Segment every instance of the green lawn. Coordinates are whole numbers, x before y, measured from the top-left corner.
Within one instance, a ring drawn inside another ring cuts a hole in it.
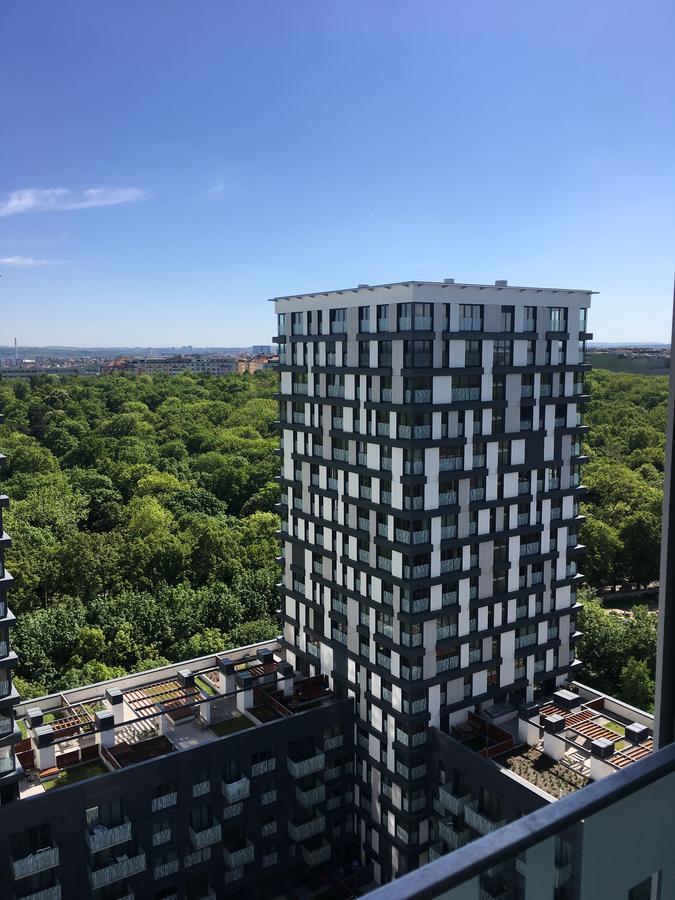
[[[50,790],[54,788],[64,786],[102,774],[106,773],[108,770],[100,760],[92,760],[92,761],[63,770],[53,779],[47,780],[42,783],[45,790]]]
[[[18,726],[20,730],[22,737],[24,740],[28,737],[28,733],[27,726],[25,721],[26,720],[22,718],[17,721]]]
[[[607,721],[603,723],[603,726],[609,730],[613,731],[622,736],[626,735],[625,734],[625,730],[623,726],[613,721]]]
[[[239,715],[227,719],[222,722],[211,725],[210,728],[217,736],[224,736],[228,734],[254,726],[253,722],[243,715]]]
[[[217,692],[209,679],[198,676],[195,679],[195,684],[208,696],[215,696]]]

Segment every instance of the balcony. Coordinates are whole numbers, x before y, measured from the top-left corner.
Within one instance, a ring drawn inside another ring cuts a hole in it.
[[[411,666],[401,665],[400,672],[400,677],[405,680],[418,680],[422,678],[422,667],[418,665]]]
[[[290,820],[288,822],[289,835],[293,841],[300,843],[313,836],[321,834],[325,831],[325,817],[321,815],[301,824],[297,824]]]
[[[155,812],[160,811],[175,806],[177,802],[177,792],[170,792],[158,797],[153,798],[151,804],[152,811]]]
[[[108,827],[98,824],[94,826],[92,830],[86,832],[86,837],[88,845],[91,851],[95,852],[130,840],[132,835],[132,828],[131,823],[128,819],[119,825]]]
[[[328,751],[336,749],[343,746],[344,738],[342,734],[340,734],[324,739],[324,751]]]
[[[175,859],[154,867],[153,874],[155,880],[159,880],[168,877],[177,873],[179,869],[179,860]]]
[[[440,568],[441,573],[446,573],[458,571],[462,568],[462,560],[460,556],[447,559],[441,559]]]
[[[223,846],[223,854],[228,867],[232,870],[242,867],[247,864],[251,863],[254,859],[254,846],[247,842],[243,847],[234,847],[230,848],[226,845]]]
[[[531,632],[526,634],[516,636],[515,641],[515,648],[516,650],[531,646],[537,643],[537,632]]]
[[[296,785],[296,798],[299,804],[305,808],[308,808],[325,800],[326,792],[324,784],[319,784],[309,789],[303,789]]]
[[[450,656],[437,659],[436,664],[437,673],[453,670],[459,668],[459,655],[455,656]]]
[[[317,842],[317,846],[313,846],[314,842],[310,842],[310,846],[302,845],[301,849],[302,857],[307,866],[314,867],[329,861],[331,857],[331,847],[329,843],[323,839]]]
[[[192,790],[192,796],[195,798],[207,794],[210,790],[210,782],[211,781],[207,780],[194,784]]]
[[[59,865],[59,848],[55,846],[42,848],[19,859],[12,859],[12,871],[15,879],[19,879],[30,876]]]
[[[97,889],[143,872],[146,868],[146,860],[145,853],[141,852],[133,856],[119,859],[98,869],[90,871],[90,878],[93,889]]]
[[[28,894],[21,895],[21,900],[61,900],[62,896],[62,890],[60,882],[54,885]]]
[[[322,751],[318,751],[313,755],[301,760],[294,760],[289,757],[287,761],[288,770],[293,777],[297,779],[313,774],[325,768],[325,753]]]
[[[452,793],[450,786],[448,784],[439,786],[439,798],[441,803],[447,811],[455,815],[459,815],[464,811],[465,807],[471,800],[471,794],[459,797]]]
[[[481,391],[480,387],[476,387],[472,388],[452,388],[452,402],[458,402],[475,401],[480,400]]]
[[[228,803],[235,803],[249,797],[250,793],[250,781],[245,775],[236,780],[230,782],[222,781],[222,788],[224,797]]]
[[[228,820],[242,814],[243,810],[243,802],[239,802],[239,803],[228,805],[224,807],[222,816],[223,820]]]
[[[171,839],[172,833],[171,828],[167,828],[160,831],[153,832],[152,837],[152,841],[153,847],[161,846],[162,844],[166,843]]]
[[[494,821],[485,814],[478,811],[479,804],[477,800],[469,803],[465,806],[464,813],[465,820],[468,825],[475,830],[484,835],[494,831],[506,824],[506,820]]]
[[[451,820],[446,819],[439,822],[438,827],[438,832],[440,836],[450,849],[457,849],[469,842],[469,833],[468,829],[464,829],[456,831]]]
[[[211,825],[197,830],[189,826],[189,834],[192,845],[195,849],[202,849],[217,843],[221,840],[221,825],[218,821]]]

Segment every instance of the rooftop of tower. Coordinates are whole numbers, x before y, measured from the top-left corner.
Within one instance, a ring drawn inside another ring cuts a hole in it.
[[[522,293],[526,292],[558,294],[583,294],[589,296],[598,292],[593,290],[509,285],[506,280],[498,280],[491,284],[475,283],[462,283],[449,278],[438,281],[419,280],[415,279],[400,282],[377,284],[368,284],[362,283],[352,287],[322,291],[317,291],[286,295],[269,298],[269,302],[303,299],[335,295],[371,292],[378,289],[388,290],[403,287],[408,288],[430,286],[450,290],[455,289],[461,291],[466,289],[479,290],[492,290]]]

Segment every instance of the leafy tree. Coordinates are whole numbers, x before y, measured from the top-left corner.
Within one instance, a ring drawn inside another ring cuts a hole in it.
[[[631,657],[621,671],[619,686],[619,692],[622,699],[629,704],[640,709],[651,711],[654,705],[655,683],[651,676],[647,662]]]

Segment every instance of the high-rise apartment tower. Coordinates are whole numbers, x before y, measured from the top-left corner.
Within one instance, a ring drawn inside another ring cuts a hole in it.
[[[496,723],[516,707],[565,685],[577,664],[574,653],[577,573],[582,416],[589,291],[464,284],[445,282],[407,282],[275,298],[281,373],[280,396],[284,641],[288,660],[303,674],[327,674],[337,692],[357,698],[358,826],[365,855],[374,861],[377,880],[385,881],[418,865],[420,845],[429,839],[426,745],[429,723],[443,730],[460,727],[472,712],[488,712]]]

